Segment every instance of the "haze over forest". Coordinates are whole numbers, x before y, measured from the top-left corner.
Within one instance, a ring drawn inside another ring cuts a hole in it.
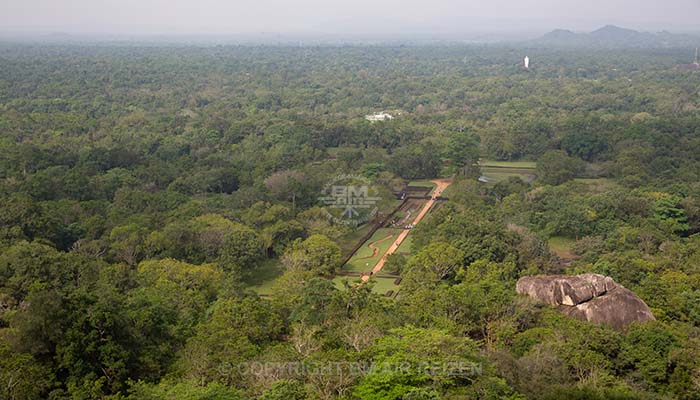
[[[346,38],[407,38],[473,39],[487,38],[486,34],[508,37],[515,35],[535,37],[558,27],[578,31],[590,31],[609,24],[645,31],[669,30],[675,32],[695,31],[700,10],[700,2],[692,0],[672,0],[661,2],[657,0],[592,0],[584,2],[573,0],[495,0],[487,2],[472,0],[463,1],[449,0],[422,1],[416,0],[366,0],[346,1],[302,0],[291,3],[281,0],[272,0],[223,2],[219,0],[109,0],[97,2],[86,0],[5,0],[0,3],[0,33],[6,35],[50,34],[91,35],[277,35],[283,37],[304,35],[308,37],[328,36]]]

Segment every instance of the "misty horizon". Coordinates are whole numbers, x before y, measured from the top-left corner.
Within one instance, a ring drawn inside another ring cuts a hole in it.
[[[584,4],[570,0],[495,0],[485,4],[475,1],[436,0],[431,2],[386,0],[375,1],[361,0],[331,4],[317,0],[302,0],[291,3],[278,0],[243,1],[231,4],[216,0],[142,0],[108,0],[98,4],[84,0],[4,0],[0,5],[0,33],[16,35],[46,35],[53,34],[133,36],[201,36],[264,35],[273,36],[392,37],[455,38],[485,34],[515,35],[520,34],[538,35],[556,29],[566,29],[579,32],[588,32],[606,25],[614,25],[642,31],[655,32],[665,30],[675,32],[698,31],[695,15],[700,14],[700,3],[690,0],[672,0],[664,2],[649,0],[590,1]]]

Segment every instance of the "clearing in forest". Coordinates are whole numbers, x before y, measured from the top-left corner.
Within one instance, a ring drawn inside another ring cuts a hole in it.
[[[569,259],[576,258],[571,249],[576,240],[568,238],[559,236],[555,236],[550,238],[548,242],[550,248],[556,255],[562,259]]]
[[[340,272],[361,273],[365,272],[371,269],[385,252],[393,241],[399,234],[402,230],[387,228],[381,228],[374,233],[371,238],[366,241],[348,261],[342,268]]]
[[[357,258],[360,260],[369,259],[377,257],[379,255],[380,249],[377,245],[388,240],[393,238],[395,234],[389,234],[389,235],[383,238],[373,242],[368,243],[367,247],[372,250],[372,254],[368,256]]]
[[[482,176],[489,184],[495,184],[499,182],[504,181],[511,177],[517,177],[526,182],[532,182],[535,178],[536,163],[529,161],[502,161],[480,160],[479,165]]]
[[[431,209],[444,190],[452,183],[452,179],[437,179],[432,181],[436,185],[434,189],[431,193],[431,199],[425,203],[423,207],[412,222],[411,226],[417,225]],[[393,243],[389,247],[383,255],[373,267],[370,273],[362,276],[362,281],[367,282],[370,278],[370,276],[375,275],[380,272],[384,265],[388,256],[396,252],[402,243],[410,233],[410,228],[404,228]]]

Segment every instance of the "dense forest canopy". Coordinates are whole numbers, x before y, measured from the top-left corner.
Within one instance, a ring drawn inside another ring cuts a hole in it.
[[[0,399],[699,399],[700,385],[700,73],[673,68],[690,60],[692,49],[550,49],[499,45],[426,47],[278,47],[0,44]],[[386,268],[402,280],[398,297],[378,295],[373,282],[332,281],[363,229],[331,219],[318,198],[339,173],[361,177],[377,187],[379,215],[390,214],[407,182],[452,177],[454,181],[437,206],[411,232],[410,252],[389,256]],[[657,319],[623,331],[574,320],[514,292],[516,280],[526,274],[602,273],[640,295]],[[531,163],[530,173],[480,184],[486,159],[506,170]],[[370,123],[364,116],[384,110],[394,116],[391,120]],[[532,60],[528,70],[521,65],[525,54]]]

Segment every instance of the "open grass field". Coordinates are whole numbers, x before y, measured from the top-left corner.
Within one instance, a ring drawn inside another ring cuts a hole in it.
[[[572,258],[576,256],[571,252],[571,248],[575,242],[575,240],[569,238],[561,237],[553,237],[548,240],[550,248],[555,254],[561,258]]]
[[[389,290],[393,290],[394,293],[398,292],[399,286],[394,284],[396,278],[388,278],[374,277],[369,281],[374,283],[373,292],[383,295],[385,295]]]
[[[534,172],[535,174],[536,163],[531,161],[501,161],[481,160],[479,165],[481,170],[482,176],[489,180],[488,184],[493,185],[499,182],[505,181],[512,177],[517,177],[526,182],[531,182],[535,179]]]
[[[514,174],[533,175],[535,171],[534,169],[522,168],[503,168],[485,167],[481,167],[481,171],[487,173],[493,173]]]
[[[252,290],[261,295],[266,295],[270,294],[271,289],[277,277],[283,274],[283,267],[279,262],[279,260],[273,259],[269,260],[265,260],[258,270],[258,273],[254,275],[249,279],[246,282]]]
[[[341,270],[348,272],[369,272],[372,268],[386,252],[389,247],[393,242],[401,231],[401,229],[381,228],[359,249]]]
[[[536,162],[532,161],[506,161],[484,160],[483,159],[479,161],[479,165],[483,168],[484,167],[507,168],[526,169],[530,169],[534,170],[536,167]]]
[[[406,256],[410,255],[412,252],[412,243],[413,239],[412,235],[409,234],[404,240],[399,247],[396,252],[396,253],[405,255]]]
[[[534,176],[532,174],[515,171],[507,171],[509,172],[489,170],[482,169],[482,176],[486,177],[489,180],[488,184],[496,184],[496,183],[508,180],[511,177],[517,177],[526,182],[531,182]]]
[[[409,182],[408,186],[421,187],[426,187],[433,188],[437,185],[433,182],[425,180],[416,180],[418,181],[413,181]]]

